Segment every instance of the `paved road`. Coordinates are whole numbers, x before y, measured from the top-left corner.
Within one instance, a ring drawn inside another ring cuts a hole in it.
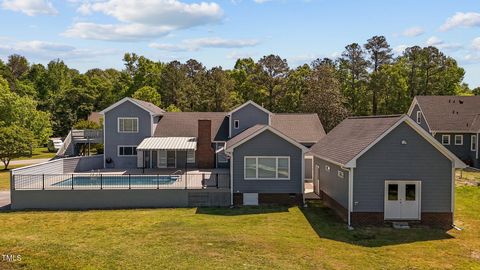
[[[10,191],[0,191],[0,211],[5,209],[9,209],[10,201]]]
[[[51,160],[47,158],[48,159],[36,159],[18,160],[12,160],[9,165],[24,165],[28,164],[28,165],[40,163],[45,162]]]

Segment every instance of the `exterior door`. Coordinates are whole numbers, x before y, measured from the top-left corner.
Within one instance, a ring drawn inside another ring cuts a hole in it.
[[[320,167],[319,165],[315,165],[314,185],[314,191],[318,196],[320,193]]]
[[[419,220],[421,211],[420,207],[421,183],[420,181],[385,181],[385,201],[384,218],[387,220]]]
[[[167,167],[170,168],[175,168],[176,166],[176,152],[174,151],[167,151]]]

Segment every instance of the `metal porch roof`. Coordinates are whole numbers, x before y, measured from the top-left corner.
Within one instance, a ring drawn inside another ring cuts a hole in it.
[[[143,151],[146,150],[196,150],[197,142],[196,137],[152,137],[144,139],[137,147],[137,150]]]

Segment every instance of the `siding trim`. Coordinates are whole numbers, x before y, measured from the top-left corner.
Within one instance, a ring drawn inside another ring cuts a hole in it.
[[[100,114],[104,115],[107,112],[122,104],[127,101],[131,101],[130,102],[146,111],[152,115],[158,115],[147,108],[143,106],[131,98],[127,97],[126,97],[116,102],[100,112]],[[159,115],[161,114],[157,114]]]
[[[407,116],[404,116],[396,123],[375,140],[358,154],[348,162],[344,165],[349,168],[356,167],[356,160],[391,132],[402,123],[404,122],[409,125],[409,126],[426,140],[439,151],[454,163],[455,168],[465,168],[468,166],[444,146],[426,131],[417,124],[414,120]]]
[[[241,109],[250,104],[258,108],[266,113],[270,116],[271,112],[251,100],[250,100],[229,112],[230,117],[234,112],[235,112]],[[269,126],[270,124],[270,119],[269,121]]]
[[[425,114],[422,109],[416,97],[414,97],[414,98],[409,109],[407,114],[410,115],[411,115],[416,104],[418,107],[420,112],[421,110],[422,114],[422,115],[428,128],[430,133],[434,132],[433,131],[428,123],[428,121]]]
[[[304,152],[308,152],[308,148],[297,142],[291,138],[285,135],[284,134],[268,125],[260,129],[254,133],[240,141],[233,145],[228,149],[225,149],[225,152],[229,152],[232,153],[235,148],[239,146],[267,130],[270,131],[281,138],[285,140],[293,145],[298,147],[299,148]]]

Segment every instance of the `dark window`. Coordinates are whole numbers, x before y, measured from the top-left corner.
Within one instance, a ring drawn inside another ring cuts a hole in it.
[[[405,195],[405,200],[408,201],[415,201],[416,199],[416,185],[414,184],[407,184],[405,188],[406,188]]]
[[[237,129],[239,128],[239,120],[235,120],[234,123],[234,128]]]
[[[398,184],[388,184],[388,200],[393,201],[394,201],[398,200]]]
[[[136,156],[137,154],[137,152],[136,147],[128,146],[120,146],[118,155],[121,156]]]

